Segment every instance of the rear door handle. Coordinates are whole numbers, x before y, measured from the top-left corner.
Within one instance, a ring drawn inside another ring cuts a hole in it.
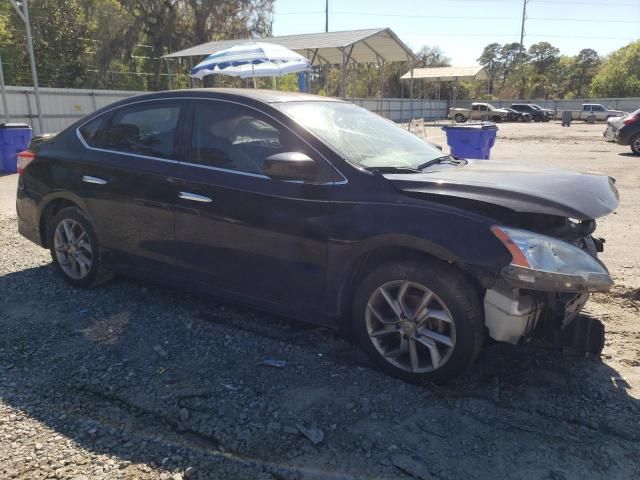
[[[86,183],[96,184],[100,185],[104,185],[108,183],[106,180],[96,177],[90,176],[86,176],[86,175],[82,177],[82,181]]]
[[[210,198],[205,196],[192,193],[188,192],[180,192],[179,194],[179,198],[186,200],[187,200],[204,203],[212,203],[213,200]]]

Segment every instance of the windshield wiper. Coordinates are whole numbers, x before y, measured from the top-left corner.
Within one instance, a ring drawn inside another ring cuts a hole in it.
[[[365,167],[366,170],[372,171],[376,171],[380,173],[421,173],[421,170],[412,167],[396,166],[382,166],[378,167]]]
[[[422,164],[417,167],[418,170],[421,171],[433,165],[445,163],[449,163],[457,165],[463,162],[466,164],[466,161],[461,159],[457,159],[449,155],[445,155],[438,157]]]

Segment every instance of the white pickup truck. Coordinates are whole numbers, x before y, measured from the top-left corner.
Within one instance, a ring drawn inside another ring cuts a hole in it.
[[[458,123],[463,123],[469,119],[476,120],[489,120],[495,122],[501,122],[508,119],[510,113],[506,110],[497,108],[487,103],[472,103],[471,109],[465,108],[450,108],[449,113],[449,118],[454,120]]]
[[[566,110],[563,112],[571,112],[571,116],[572,120],[588,120],[589,117],[593,115],[596,121],[605,121],[612,117],[617,117],[626,115],[626,112],[619,111],[602,104],[583,104],[581,110]],[[556,118],[562,118],[563,111],[558,111]]]

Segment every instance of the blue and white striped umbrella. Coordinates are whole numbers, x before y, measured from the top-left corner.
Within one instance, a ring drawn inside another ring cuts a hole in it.
[[[308,59],[290,49],[274,44],[256,42],[237,45],[210,55],[191,70],[191,77],[200,79],[207,75],[218,73],[244,78],[268,76],[277,76],[309,70],[310,66]]]

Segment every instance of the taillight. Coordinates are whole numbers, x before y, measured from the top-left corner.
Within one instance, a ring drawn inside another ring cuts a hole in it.
[[[623,122],[624,125],[630,125],[635,123],[639,121],[640,119],[640,115],[635,115],[637,116],[630,116],[624,119]]]
[[[30,151],[26,150],[18,153],[17,156],[17,171],[19,175],[23,174],[26,168],[36,157],[35,153]]]

